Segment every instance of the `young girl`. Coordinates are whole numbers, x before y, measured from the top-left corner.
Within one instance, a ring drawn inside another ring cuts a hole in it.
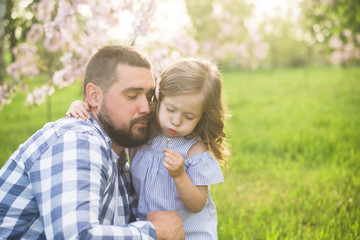
[[[228,159],[231,155],[230,151],[225,145],[224,140],[225,136],[224,127],[225,108],[222,98],[222,79],[218,69],[207,61],[191,58],[187,58],[174,63],[163,72],[157,82],[156,93],[157,104],[155,113],[151,121],[150,136],[148,143],[136,148],[129,149],[130,165],[135,189],[139,198],[138,207],[138,217],[144,221],[149,211],[156,210],[176,210],[183,220],[186,239],[217,239],[217,215],[215,205],[210,195],[210,189],[209,185],[223,182],[223,176],[220,169],[219,164],[225,166]],[[82,102],[74,102],[66,115],[83,116],[84,108]]]

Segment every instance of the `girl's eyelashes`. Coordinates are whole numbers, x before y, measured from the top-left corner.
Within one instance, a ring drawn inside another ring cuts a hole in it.
[[[167,107],[167,109],[166,107],[167,111],[171,112],[175,112],[175,110],[171,108]]]
[[[168,112],[172,113],[176,111],[177,110],[171,107],[167,106],[166,109]],[[195,117],[191,115],[185,115],[184,117],[189,120],[193,120]]]

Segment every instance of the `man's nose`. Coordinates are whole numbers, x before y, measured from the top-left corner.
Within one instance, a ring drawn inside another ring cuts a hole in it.
[[[139,113],[142,114],[149,114],[151,111],[150,104],[146,96],[145,96],[143,97],[142,97],[139,103]]]

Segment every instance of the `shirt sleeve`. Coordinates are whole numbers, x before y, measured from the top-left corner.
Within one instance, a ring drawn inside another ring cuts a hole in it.
[[[209,185],[219,183],[225,181],[219,165],[212,155],[207,151],[193,156],[187,159],[185,159],[185,163],[186,171],[192,181],[196,185]]]
[[[30,179],[43,222],[46,238],[53,239],[127,239],[156,239],[156,234],[155,229],[151,222],[146,221],[131,223],[123,226],[105,225],[101,224],[99,219],[102,209],[103,196],[106,191],[112,191],[113,187],[108,187],[112,164],[111,153],[105,143],[101,141],[95,135],[73,132],[67,132],[59,137],[41,156],[37,161],[35,161],[29,172]]]

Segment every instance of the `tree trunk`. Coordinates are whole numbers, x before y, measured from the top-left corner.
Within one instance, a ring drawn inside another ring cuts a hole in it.
[[[5,72],[4,55],[4,24],[3,24],[5,12],[5,0],[0,0],[0,85],[2,85],[5,76]]]

